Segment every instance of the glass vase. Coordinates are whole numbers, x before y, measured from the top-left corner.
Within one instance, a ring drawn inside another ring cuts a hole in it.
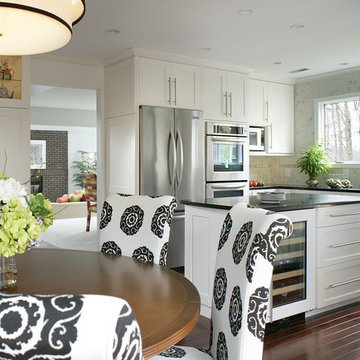
[[[17,271],[15,257],[16,256],[6,257],[2,255],[0,257],[0,289],[6,289],[16,287],[17,281]]]

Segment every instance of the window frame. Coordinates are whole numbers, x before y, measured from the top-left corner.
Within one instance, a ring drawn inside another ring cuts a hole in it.
[[[331,102],[341,102],[350,101],[355,99],[360,100],[360,92],[356,92],[354,93],[350,93],[331,96],[320,98],[314,100],[315,106],[314,104],[315,114],[314,116],[315,120],[315,127],[314,131],[315,135],[315,142],[323,142],[324,128],[324,120],[323,122],[324,114],[324,105]],[[333,168],[340,167],[360,167],[360,160],[356,161],[332,162],[330,162]]]

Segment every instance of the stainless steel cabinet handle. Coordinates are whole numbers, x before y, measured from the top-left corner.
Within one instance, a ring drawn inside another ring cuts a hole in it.
[[[168,102],[171,106],[171,79],[169,76],[168,81],[168,89],[169,93]]]
[[[230,107],[229,116],[232,117],[232,92],[229,93],[229,98],[230,102],[229,107]]]
[[[268,121],[269,121],[269,104],[267,100],[265,103],[265,120]]]
[[[215,142],[219,142],[228,144],[241,143],[246,143],[246,139],[245,141],[244,138],[231,138],[231,141],[227,136],[226,138],[222,137],[210,136],[211,141]]]
[[[228,114],[228,107],[227,102],[228,104],[227,97],[227,92],[225,92],[224,95],[225,108],[224,115],[227,116]]]
[[[346,281],[337,283],[329,285],[329,288],[334,288],[342,286],[353,283],[359,281],[360,281],[360,277],[358,278],[353,279]]]
[[[178,128],[176,131],[176,137],[175,139],[176,147],[178,143],[179,144],[180,150],[180,173],[179,175],[177,170],[176,168],[176,173],[177,187],[179,187],[180,186],[183,174],[184,153],[183,148],[183,143],[180,130]]]
[[[212,184],[211,189],[215,190],[226,189],[240,189],[245,188],[246,185],[213,185]]]
[[[348,242],[332,245],[329,247],[333,248],[337,248],[341,247],[346,246],[357,244],[360,244],[360,240],[356,240],[354,241]]]
[[[330,214],[329,216],[334,218],[339,217],[344,217],[351,216],[360,215],[360,212],[354,212],[356,213],[340,214]]]
[[[175,181],[176,173],[177,162],[176,149],[176,145],[175,138],[174,134],[173,129],[170,129],[169,139],[168,158],[168,172],[170,187],[173,187]],[[170,159],[170,148],[171,144],[173,148],[173,165],[172,172],[171,174],[169,161]]]
[[[273,145],[273,136],[272,125],[271,123],[268,127],[270,131],[269,132],[269,149],[272,149]]]
[[[176,105],[177,101],[177,81],[175,77],[173,81],[174,85],[174,105]]]

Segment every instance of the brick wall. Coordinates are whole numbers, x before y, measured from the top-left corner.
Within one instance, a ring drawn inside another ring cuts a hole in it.
[[[39,175],[42,176],[43,195],[51,200],[50,201],[56,201],[56,198],[68,193],[68,135],[67,131],[31,130],[31,140],[46,140],[46,169],[41,169]],[[38,174],[38,170],[31,169],[32,175]]]

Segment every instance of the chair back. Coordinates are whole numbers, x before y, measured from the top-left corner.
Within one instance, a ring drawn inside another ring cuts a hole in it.
[[[97,175],[95,174],[88,174],[82,173],[84,188],[87,201],[89,203],[98,201],[97,200]]]
[[[148,262],[162,265],[166,265],[170,230],[170,226],[177,204],[176,199],[171,196],[151,197],[144,195],[132,195],[110,194],[104,202],[101,215],[100,226],[100,235],[99,250],[105,253],[130,256],[134,258]]]
[[[211,319],[210,352],[214,359],[261,360],[263,352],[263,344],[273,266],[280,240],[289,237],[292,232],[292,222],[285,216],[262,209],[249,207],[241,203],[234,206],[226,216],[221,230],[216,260]]]
[[[71,295],[67,294],[55,295],[26,295],[0,294],[0,331],[1,335],[0,348],[0,358],[4,360],[51,359],[94,360],[133,359],[142,360],[142,341],[139,327],[131,308],[125,300],[115,297],[100,295]]]

